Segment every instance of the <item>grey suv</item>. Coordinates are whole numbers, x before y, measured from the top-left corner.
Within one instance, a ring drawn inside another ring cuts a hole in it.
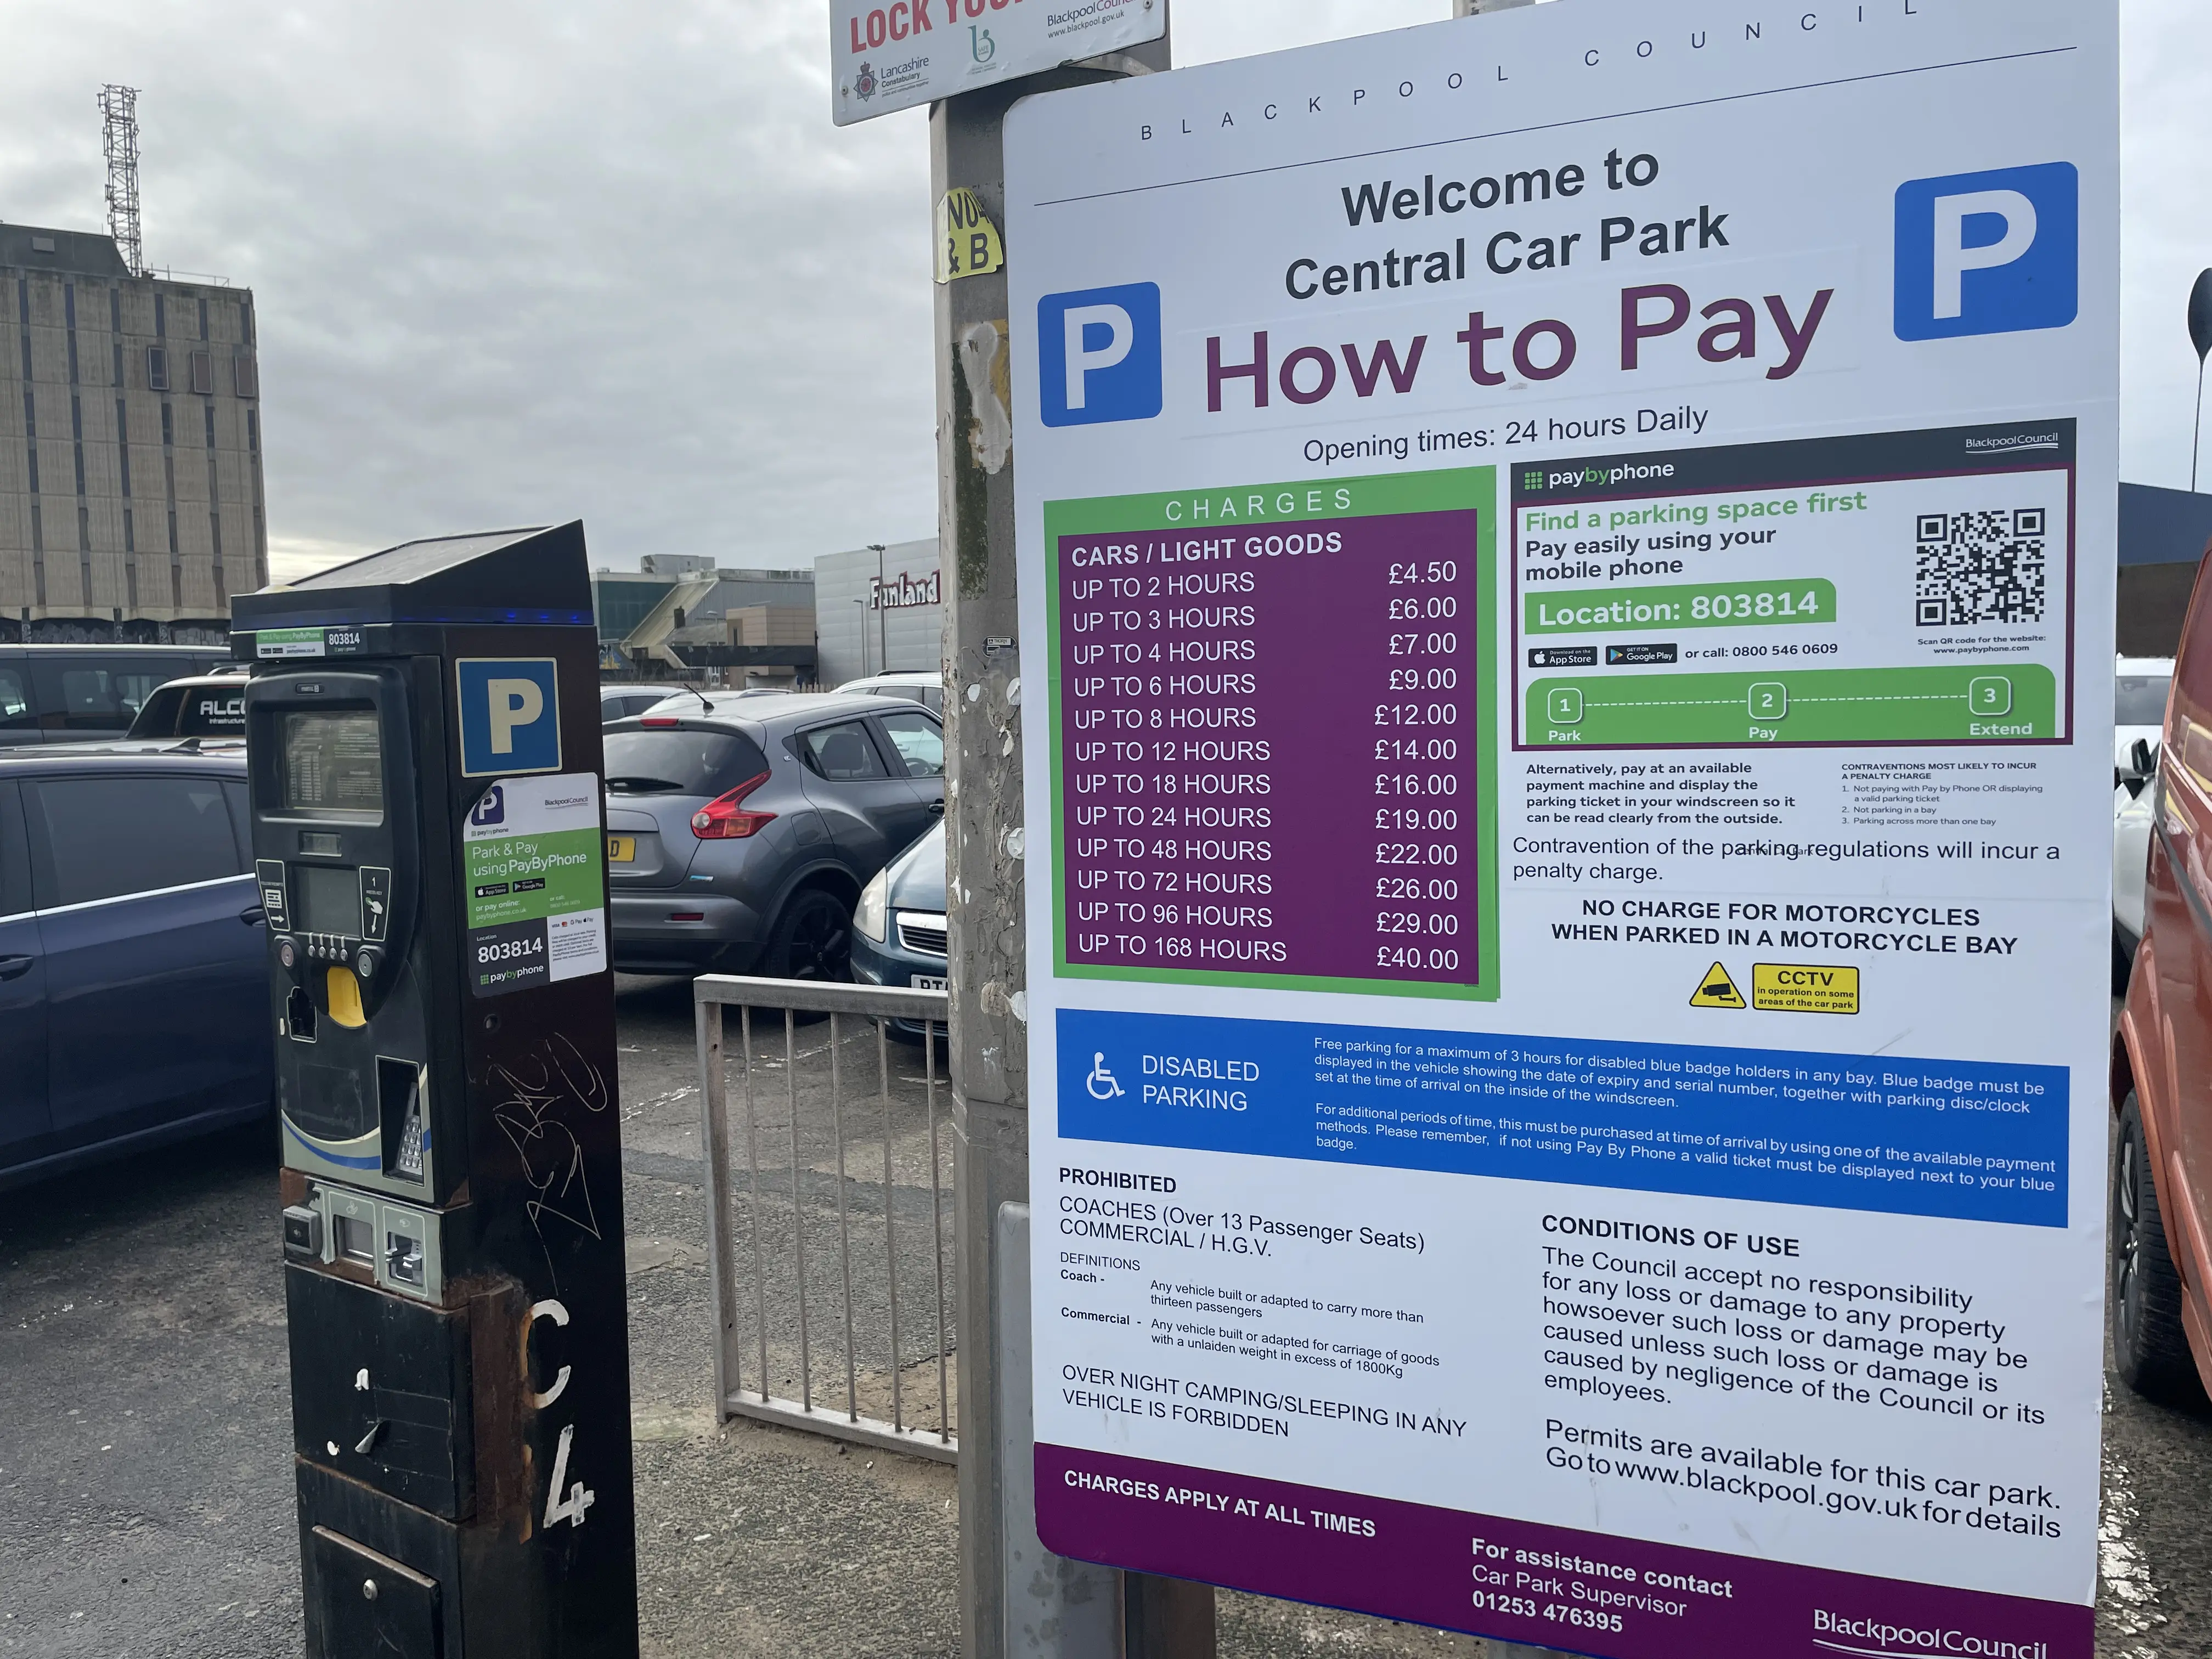
[[[644,973],[737,972],[805,979],[849,978],[850,915],[865,883],[943,814],[945,752],[938,720],[928,709],[875,697],[808,695],[706,696],[690,708],[679,706],[608,725],[604,734],[613,963],[619,970]]]

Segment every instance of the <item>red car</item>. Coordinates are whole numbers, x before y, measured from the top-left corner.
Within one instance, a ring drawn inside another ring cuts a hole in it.
[[[2112,1051],[2112,1097],[2118,1121],[2111,1204],[2109,1314],[2115,1359],[2122,1378],[2141,1394],[2174,1401],[2198,1400],[2212,1375],[2212,598],[2201,565],[2185,626],[2164,724],[2145,887],[2145,924]]]

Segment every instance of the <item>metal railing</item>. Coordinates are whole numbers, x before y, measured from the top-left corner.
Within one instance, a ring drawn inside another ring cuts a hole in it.
[[[947,1462],[957,1461],[957,1425],[949,1358],[954,1325],[947,1303],[946,1197],[940,1149],[939,1049],[949,1007],[945,991],[708,974],[694,981],[708,1209],[708,1242],[715,1322],[714,1389],[719,1419],[744,1416]],[[862,1189],[847,1171],[845,1031],[855,1018],[872,1028],[882,1135],[882,1248],[888,1317],[889,1420],[862,1413],[855,1322],[854,1199]],[[893,1081],[887,1026],[893,1020],[916,1024],[921,1036],[927,1152],[929,1160],[927,1281],[933,1285],[934,1347],[915,1364],[935,1363],[936,1428],[909,1425],[904,1389],[909,1362],[902,1340],[899,1283],[919,1270],[898,1225],[902,1192],[895,1182]],[[844,1376],[843,1404],[818,1402],[814,1391],[815,1343],[809,1292],[808,1212],[800,1127],[799,1014],[828,1015],[829,1127],[835,1144],[834,1204]],[[738,1008],[751,1293],[744,1296],[738,1283],[724,1007]],[[781,1068],[789,1161],[787,1191],[770,1194],[763,1179],[761,1074]],[[793,1309],[769,1303],[772,1275],[795,1302],[797,1399],[777,1395],[771,1388],[770,1329]],[[770,1038],[757,1064],[756,1012],[781,1013],[781,1055]],[[788,1260],[768,1243],[787,1203],[790,1224]],[[744,1381],[744,1314],[753,1327],[754,1379]]]

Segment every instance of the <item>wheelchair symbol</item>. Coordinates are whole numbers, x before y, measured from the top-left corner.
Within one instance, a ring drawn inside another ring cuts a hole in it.
[[[1103,1101],[1123,1096],[1125,1092],[1104,1062],[1103,1052],[1094,1052],[1094,1066],[1086,1080],[1086,1090],[1094,1099]]]

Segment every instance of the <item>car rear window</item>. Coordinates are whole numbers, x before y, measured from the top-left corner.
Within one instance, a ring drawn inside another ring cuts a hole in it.
[[[717,730],[677,728],[619,731],[608,733],[605,740],[605,774],[611,789],[621,793],[717,795],[770,769],[759,745],[741,733]]]
[[[37,660],[31,665],[40,724],[50,730],[119,730],[127,727],[155,689],[195,665],[171,660],[153,664],[138,659],[75,656]]]
[[[2171,675],[2119,675],[2116,681],[2116,726],[2160,726],[2164,720]]]
[[[73,904],[236,876],[244,867],[220,777],[201,775],[46,778],[28,785],[28,805],[44,843],[38,874],[38,902],[42,908]]]

